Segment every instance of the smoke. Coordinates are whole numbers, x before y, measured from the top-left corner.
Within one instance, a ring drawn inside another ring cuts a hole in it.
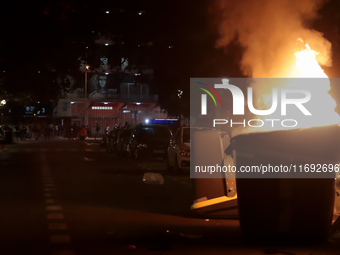
[[[331,43],[324,38],[323,34],[307,27],[309,23],[318,17],[317,12],[324,4],[325,0],[232,0],[216,0],[213,6],[213,13],[217,16],[216,20],[220,37],[216,43],[216,48],[224,48],[236,38],[245,49],[240,65],[242,70],[245,75],[256,78],[287,77],[291,77],[290,68],[295,62],[294,52],[302,50],[306,42],[314,50],[318,52],[317,61],[322,65],[327,66],[331,66]],[[297,38],[302,38],[303,42]]]

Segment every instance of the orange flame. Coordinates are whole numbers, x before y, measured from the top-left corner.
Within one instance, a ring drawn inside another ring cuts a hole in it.
[[[305,49],[295,53],[295,64],[292,65],[286,77],[295,79],[278,79],[273,87],[288,87],[303,88],[312,91],[312,97],[317,95],[317,100],[313,100],[318,102],[311,105],[309,105],[311,112],[317,112],[310,118],[301,119],[301,114],[298,110],[291,115],[291,117],[299,122],[298,128],[306,128],[318,126],[332,125],[335,124],[340,123],[340,116],[334,111],[337,105],[335,101],[328,93],[330,89],[330,80],[317,61],[316,57],[319,53],[311,49],[307,43]],[[269,109],[272,103],[272,94],[258,95],[257,96],[257,109]],[[266,125],[260,128],[247,128],[240,133],[243,133],[265,131],[279,130],[288,129],[280,125],[272,126],[266,126]],[[275,113],[269,116],[263,116],[262,120],[277,119],[283,118],[279,113]],[[311,84],[307,83],[306,79],[298,79],[301,78],[318,78],[317,82]],[[238,133],[241,130],[235,131]],[[262,88],[266,87],[265,84]]]

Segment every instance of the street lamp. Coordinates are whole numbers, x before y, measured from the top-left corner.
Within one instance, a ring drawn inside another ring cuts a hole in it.
[[[88,116],[87,101],[87,72],[89,68],[89,66],[88,65],[84,66],[86,67],[85,72],[85,110],[84,108],[85,112],[85,128],[87,128],[88,124]]]
[[[4,106],[5,104],[6,106],[6,100],[1,100],[0,103],[0,107]],[[1,120],[0,124],[3,124],[3,113],[1,110],[0,114],[1,112]]]

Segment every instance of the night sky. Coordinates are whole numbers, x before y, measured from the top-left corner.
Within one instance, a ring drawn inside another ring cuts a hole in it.
[[[215,44],[218,37],[216,19],[216,13],[210,10],[212,1],[205,0],[197,1],[190,0],[184,1],[175,0],[167,1],[148,0],[114,1],[48,1],[36,3],[28,2],[20,5],[8,4],[1,8],[0,70],[0,97],[6,92],[22,98],[31,95],[30,100],[48,100],[57,98],[59,88],[56,84],[56,76],[67,73],[77,75],[80,59],[93,66],[98,64],[98,54],[108,54],[110,62],[117,64],[122,54],[134,59],[136,64],[146,65],[155,70],[153,86],[153,90],[160,95],[161,105],[170,109],[178,89],[185,91],[182,98],[184,104],[188,102],[189,93],[188,89],[190,77],[243,77],[239,64],[243,50],[236,38],[226,49],[216,48]],[[325,4],[319,12],[319,19],[305,25],[320,31],[332,43],[333,57],[333,66],[324,70],[331,77],[340,77],[340,5],[338,1],[332,0]],[[99,49],[94,40],[98,38],[99,34],[116,42],[105,49]],[[340,102],[340,88],[331,88],[337,101]]]

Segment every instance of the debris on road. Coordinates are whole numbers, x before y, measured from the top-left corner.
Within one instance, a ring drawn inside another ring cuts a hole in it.
[[[127,249],[129,250],[127,251],[135,251],[137,249],[136,246],[132,245],[128,245]]]
[[[146,184],[159,185],[163,185],[164,183],[164,179],[162,175],[158,173],[157,173],[148,172],[143,175],[143,182]]]

